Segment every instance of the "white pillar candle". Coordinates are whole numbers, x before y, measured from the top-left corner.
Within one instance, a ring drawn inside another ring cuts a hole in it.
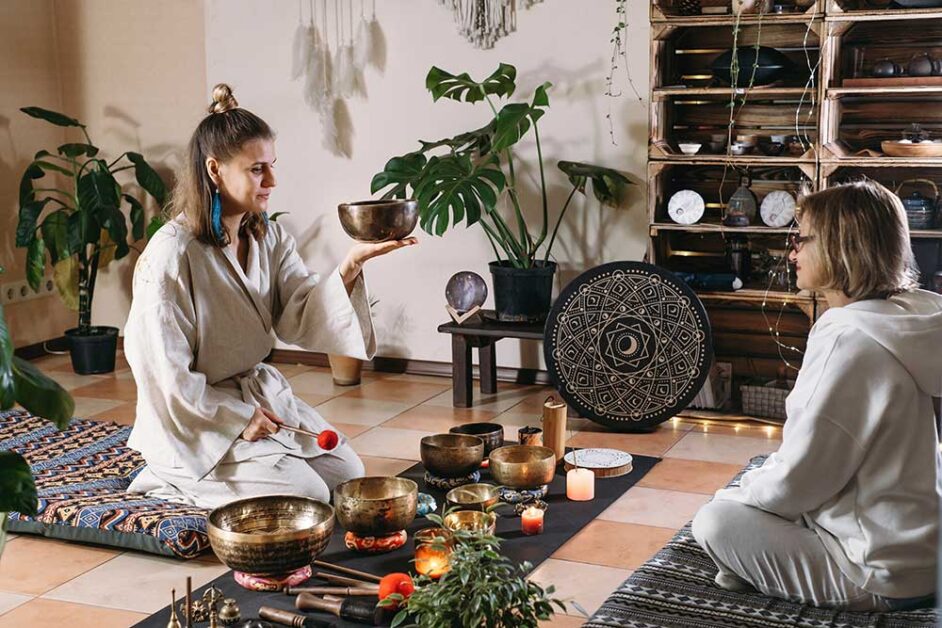
[[[578,468],[568,471],[567,475],[566,494],[568,499],[575,501],[588,501],[594,499],[594,485],[595,475],[591,470]]]

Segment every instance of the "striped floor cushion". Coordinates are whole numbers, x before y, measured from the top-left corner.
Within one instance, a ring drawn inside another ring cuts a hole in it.
[[[40,534],[54,538],[95,543],[181,558],[194,558],[209,546],[206,530],[206,510],[126,493],[126,489],[145,463],[137,452],[126,446],[131,427],[111,423],[75,419],[65,430],[59,431],[50,423],[20,410],[0,413],[0,450],[11,450],[25,456],[36,480],[39,502],[38,513],[34,518],[11,512],[7,527],[10,532]]]
[[[938,612],[932,609],[908,612],[876,613],[847,612],[821,609],[771,598],[757,594],[733,593],[718,588],[714,583],[717,567],[693,539],[689,522],[655,556],[634,572],[605,602],[585,626],[593,628],[757,628],[761,627],[838,628],[927,628],[937,626]],[[737,485],[742,473],[761,464],[766,456],[755,458],[729,485]]]

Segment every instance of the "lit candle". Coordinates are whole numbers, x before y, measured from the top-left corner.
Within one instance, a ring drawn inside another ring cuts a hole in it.
[[[588,501],[594,499],[594,484],[595,476],[593,472],[588,469],[576,468],[568,471],[567,475],[566,494],[568,499],[575,501]]]
[[[533,535],[543,533],[544,515],[544,511],[534,506],[530,506],[524,510],[521,516],[521,522],[522,532],[526,535]]]
[[[416,532],[415,543],[415,568],[418,573],[436,579],[450,570],[450,558],[453,548],[453,538],[450,532],[441,528],[429,528]]]

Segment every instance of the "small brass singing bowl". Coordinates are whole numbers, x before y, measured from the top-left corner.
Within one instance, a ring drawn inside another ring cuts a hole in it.
[[[455,532],[460,531],[465,531],[493,535],[496,530],[496,522],[497,518],[495,514],[485,512],[469,510],[463,510],[450,513],[443,518],[443,526],[447,529]]]
[[[524,489],[542,486],[551,482],[555,473],[556,459],[554,451],[546,447],[523,445],[513,445],[500,448],[490,453],[490,471],[494,479],[500,484],[507,487]]]
[[[484,442],[484,457],[489,456],[490,452],[502,446],[504,439],[504,429],[503,425],[494,423],[476,422],[478,423],[469,423],[450,428],[451,433],[472,435],[481,438]]]
[[[334,528],[334,509],[328,504],[311,498],[283,495],[273,495],[236,500],[212,510],[207,523],[208,537],[212,548],[221,561],[231,569],[255,575],[281,575],[311,564],[326,548]]]
[[[497,487],[493,485],[484,483],[476,483],[455,488],[449,491],[446,495],[446,499],[447,507],[455,507],[461,510],[470,510],[485,511],[491,506],[497,503],[499,499],[499,492]]]
[[[413,200],[368,200],[342,204],[338,205],[338,213],[341,224],[347,235],[357,241],[375,243],[402,239],[408,236],[415,228],[419,218],[417,201]]]
[[[484,455],[484,441],[479,437],[470,435],[449,433],[422,437],[420,445],[420,454],[422,462],[427,471],[439,477],[449,478],[465,476],[480,468]]]
[[[344,529],[360,536],[379,536],[403,530],[415,519],[418,495],[418,485],[413,481],[405,478],[376,476],[353,479],[338,485],[334,491],[334,503],[337,519]]]

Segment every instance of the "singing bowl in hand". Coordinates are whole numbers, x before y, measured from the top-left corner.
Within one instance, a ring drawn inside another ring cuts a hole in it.
[[[273,495],[248,498],[230,502],[211,511],[207,521],[208,538],[215,554],[228,568],[254,575],[282,575],[311,564],[326,548],[334,528],[334,509],[328,504],[311,498],[283,495]]]
[[[360,242],[374,243],[405,239],[415,228],[419,218],[417,201],[413,200],[369,200],[342,204],[338,205],[338,215],[344,231],[352,238]]]

